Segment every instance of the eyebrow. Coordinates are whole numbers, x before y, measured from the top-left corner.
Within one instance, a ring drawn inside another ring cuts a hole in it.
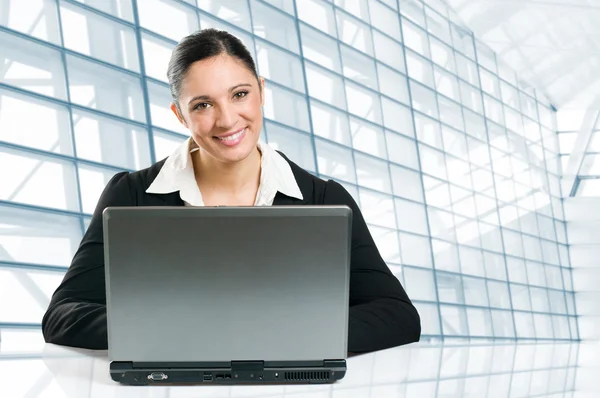
[[[188,105],[195,101],[200,100],[209,100],[210,98],[210,96],[206,95],[199,95],[201,96],[196,96],[191,99],[188,103]],[[242,83],[244,84],[239,84],[232,87],[228,90],[230,93],[238,88],[247,86],[248,87],[252,87],[252,85],[247,83]]]

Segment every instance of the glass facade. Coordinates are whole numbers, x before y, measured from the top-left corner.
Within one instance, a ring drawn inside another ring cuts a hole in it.
[[[600,118],[597,111],[594,116],[596,117],[596,121],[591,130],[591,134],[588,141],[583,143],[584,147],[578,149],[583,151],[580,165],[578,170],[576,170],[576,177],[573,189],[572,196],[589,197],[600,197]],[[559,140],[560,158],[562,170],[563,173],[568,170],[569,161],[577,144],[580,145],[577,141],[582,130],[565,130],[559,132],[558,136]],[[565,196],[571,194],[571,192],[562,192]],[[568,126],[570,127],[579,128],[579,126]],[[584,130],[584,134],[589,133]]]
[[[339,180],[357,200],[384,259],[406,289],[421,314],[424,339],[524,339],[575,340],[579,339],[559,180],[559,160],[555,113],[542,95],[523,83],[460,23],[441,0],[301,0],[38,0],[34,1],[0,0],[0,227],[0,326],[37,326],[79,243],[102,189],[115,172],[142,168],[169,155],[187,135],[170,111],[166,69],[171,50],[182,37],[200,28],[222,28],[239,37],[249,47],[266,82],[264,140],[319,177]]]

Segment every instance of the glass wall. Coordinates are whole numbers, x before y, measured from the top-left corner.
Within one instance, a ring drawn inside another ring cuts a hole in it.
[[[578,339],[563,212],[558,180],[558,156],[554,114],[545,98],[522,82],[464,28],[440,0],[301,0],[38,0],[34,1],[0,0],[0,171],[0,325],[38,325],[49,300],[77,248],[102,189],[115,172],[142,168],[169,155],[188,135],[170,112],[166,68],[171,50],[180,38],[200,28],[222,28],[238,36],[251,50],[266,81],[264,140],[316,175],[340,181],[358,201],[383,257],[410,295],[422,316],[423,338]]]
[[[590,138],[585,148],[580,148],[583,152],[580,166],[576,177],[574,191],[574,196],[587,197],[596,197],[600,196],[600,117],[596,114],[597,119],[595,124],[592,129]],[[580,134],[580,130],[581,122],[576,125],[570,125],[571,129],[563,130],[558,132],[561,165],[563,174],[567,171],[570,158],[576,145],[576,141]],[[568,195],[572,192],[564,192],[563,195]]]

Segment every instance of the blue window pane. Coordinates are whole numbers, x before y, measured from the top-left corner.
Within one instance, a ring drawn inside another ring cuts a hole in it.
[[[0,146],[0,170],[10,170],[10,172],[1,172],[0,177],[0,200],[65,210],[79,211],[79,202],[77,192],[77,182],[74,164],[71,162],[43,156],[27,152],[10,149]]]
[[[371,31],[368,25],[357,20],[341,11],[336,11],[337,28],[339,39],[353,48],[372,56],[373,54],[373,40],[371,36]]]
[[[447,271],[459,272],[459,262],[457,249],[455,244],[450,243],[441,241],[440,240],[432,239],[432,248],[434,255],[436,269],[449,270]]]
[[[0,141],[33,148],[45,151],[69,155],[73,154],[70,117],[66,106],[57,105],[50,102],[36,99],[6,90],[0,89]],[[34,119],[30,115],[35,115]],[[27,123],[22,122],[27,119]]]
[[[530,313],[519,312],[515,312],[514,314],[516,330],[517,330],[517,338],[535,338],[535,333],[532,314]]]
[[[256,46],[257,60],[259,72],[261,76],[284,86],[300,92],[304,92],[304,78],[302,69],[302,65],[299,58],[283,51],[262,41],[257,41]]]
[[[73,111],[73,123],[77,153],[78,157],[115,166],[136,170],[150,166],[150,152],[148,134],[146,130],[133,125],[120,122],[95,115],[89,112],[79,111]]]
[[[479,249],[477,249],[466,246],[461,245],[458,247],[461,266],[461,272],[465,274],[473,275],[482,277],[485,276],[484,259],[483,252]]]
[[[213,0],[197,0],[197,4],[199,8],[208,12],[245,30],[251,31],[250,14],[248,7],[248,0],[229,0],[225,2]]]
[[[440,302],[459,304],[465,304],[465,292],[462,283],[462,279],[460,275],[442,272],[436,272],[438,292]]]
[[[350,149],[316,138],[315,139],[319,172],[324,175],[356,184],[356,172],[352,152]]]
[[[355,81],[356,82],[368,87],[376,90],[378,88],[377,79],[377,75],[374,61],[369,57],[357,51],[352,49],[345,45],[341,45],[341,50],[343,72],[344,76]]]
[[[304,58],[324,67],[336,72],[341,73],[341,62],[338,42],[324,34],[310,27],[301,24],[300,28],[302,44],[302,49]],[[310,0],[306,2],[299,2],[298,5],[303,4],[309,4]]]
[[[469,334],[472,336],[493,336],[492,328],[491,315],[489,309],[467,308],[467,311],[469,323]]]
[[[463,336],[468,334],[467,329],[467,320],[466,311],[464,307],[459,307],[444,305],[442,305],[440,309],[441,309],[442,323],[443,333],[446,335],[457,336]]]
[[[401,199],[395,199],[397,223],[398,223],[398,228],[404,231],[425,235],[427,234],[427,223],[425,210],[423,205]]]
[[[304,1],[299,1],[295,3],[298,10],[298,15],[299,19],[332,36],[336,37],[336,26],[334,12],[332,5],[322,0],[308,0]],[[291,4],[292,2],[285,0],[280,0]],[[304,33],[303,35],[303,41],[304,39]]]
[[[113,15],[117,17],[128,21],[132,23],[134,19],[133,15],[132,0],[76,0],[91,7]]]
[[[58,24],[58,19],[57,2],[54,0],[44,0],[32,2],[27,2],[20,0],[3,0],[3,15],[0,19],[0,25],[7,27],[14,30],[55,44],[60,45],[60,30]],[[36,29],[37,26],[44,26],[46,29]]]
[[[293,52],[298,53],[299,51],[298,34],[294,20],[288,15],[273,9],[255,0],[251,0],[251,8],[254,34]]]
[[[345,87],[349,112],[357,116],[374,123],[381,124],[382,122],[382,114],[379,96],[375,93],[353,83],[346,81]]]
[[[303,168],[310,172],[315,172],[315,158],[310,136],[272,123],[267,122],[266,127],[269,145],[275,149],[280,150],[293,161]]]
[[[489,294],[490,304],[493,308],[509,309],[511,308],[510,297],[507,284],[500,282],[488,280],[487,282]]]
[[[0,76],[0,82],[9,85],[59,99],[66,100],[66,88],[63,63],[59,52],[55,50],[4,32],[0,32],[0,46],[3,50],[0,56],[0,60],[4,66],[3,72]]]
[[[409,104],[407,80],[405,76],[394,70],[380,63],[377,63],[377,69],[380,92],[404,104]]]
[[[4,231],[0,238],[0,261],[40,264],[65,267],[69,265],[82,237],[82,232],[79,217],[55,214],[42,211],[21,209],[8,206],[0,205],[0,218],[5,226]],[[41,318],[39,318],[31,322],[39,322]],[[0,278],[5,287],[5,280]],[[14,302],[14,297],[8,301]]]
[[[365,189],[359,187],[360,199],[362,213],[367,223],[388,228],[396,228],[396,223],[394,206],[394,202],[392,196],[383,194]],[[395,236],[396,242],[398,237],[394,231]]]
[[[344,86],[343,79],[339,76],[311,63],[305,63],[308,87],[308,91],[310,96],[340,109],[346,110],[346,101],[344,93]]]
[[[85,107],[96,109],[122,117],[142,122],[146,122],[146,117],[141,86],[140,77],[135,77],[83,59],[78,57],[67,55],[67,65],[69,69],[69,85],[71,101]],[[162,106],[168,107],[168,102]]]
[[[376,1],[368,2],[372,22],[374,22],[376,28],[382,31],[389,36],[397,40],[401,40],[400,26],[398,16],[396,12]]]
[[[428,268],[432,267],[432,253],[429,238],[421,236],[400,232],[399,235],[402,254],[402,264]]]
[[[390,175],[387,163],[381,160],[355,152],[356,171],[359,185],[365,187],[387,193],[391,193]]]
[[[186,6],[175,1],[171,0],[144,0],[137,3],[140,22],[140,25],[150,30],[175,41],[179,41],[184,37],[193,32],[199,29],[199,25],[198,16],[192,7]]]
[[[316,135],[341,144],[347,146],[351,146],[351,137],[348,114],[335,109],[319,102],[311,100],[310,105],[311,116],[313,131]]]
[[[495,310],[491,310],[494,333],[496,337],[514,337],[514,332],[513,317],[510,311]]]
[[[382,159],[387,159],[385,136],[383,130],[379,127],[355,118],[350,118],[350,125],[353,147],[358,150],[365,152]]]
[[[278,87],[278,86],[265,84],[265,90],[264,116],[275,121],[306,131],[310,131],[310,127],[308,119],[308,110],[306,97]]]
[[[411,267],[404,268],[405,287],[412,300],[436,301],[435,286],[432,271],[413,268]]]
[[[488,298],[488,294],[486,286],[484,279],[463,276],[463,280],[465,303],[469,305],[480,306],[486,307],[489,306]]]
[[[139,60],[137,44],[134,29],[125,25],[115,22],[110,19],[65,2],[60,2],[60,8],[63,38],[65,47],[112,64],[135,71],[139,71]]]
[[[25,270],[17,269],[0,269],[0,281],[3,281],[3,287],[0,291],[0,317],[4,322],[15,323],[38,323],[43,316],[49,303],[49,299],[54,291],[55,287],[59,285],[64,275],[62,273]],[[19,305],[14,305],[15,301]]]
[[[393,191],[394,195],[420,202],[424,202],[423,189],[419,173],[406,168],[400,167],[392,164],[390,167]]]
[[[421,320],[421,331],[422,335],[441,335],[440,326],[440,322],[439,313],[437,305],[433,304],[423,303],[419,302],[415,302],[414,304],[420,316]]]

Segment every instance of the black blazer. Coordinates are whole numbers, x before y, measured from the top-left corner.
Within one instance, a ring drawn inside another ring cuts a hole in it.
[[[350,194],[338,183],[331,180],[325,181],[311,175],[284,156],[289,163],[304,198],[300,200],[277,193],[273,205],[347,205],[353,210],[348,351],[354,353],[378,350],[418,341],[421,329],[419,315],[398,280],[390,271],[378,251],[357,205]],[[42,330],[46,342],[90,349],[107,349],[107,331],[102,212],[107,206],[184,206],[178,192],[167,194],[149,194],[145,192],[156,177],[167,159],[134,173],[123,172],[116,174],[109,182],[101,195],[89,226],[62,282],[54,293],[42,321]]]

